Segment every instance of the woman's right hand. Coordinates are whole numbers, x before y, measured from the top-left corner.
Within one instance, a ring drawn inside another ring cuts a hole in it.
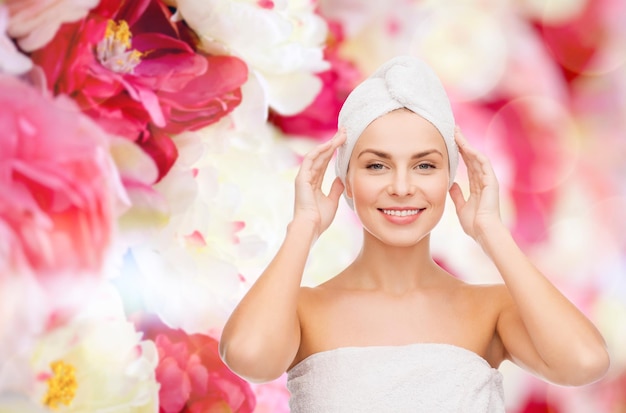
[[[337,210],[339,199],[344,190],[344,186],[339,178],[335,179],[328,194],[324,194],[321,188],[325,173],[329,163],[336,149],[346,141],[346,132],[342,129],[337,132],[333,138],[318,146],[307,154],[303,160],[295,180],[295,195],[294,220],[306,220],[311,222],[315,227],[316,238],[328,228],[332,222]]]

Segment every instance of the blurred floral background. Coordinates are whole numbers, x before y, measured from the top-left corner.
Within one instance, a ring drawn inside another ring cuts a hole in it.
[[[338,110],[351,89],[385,60],[399,54],[417,54],[435,67],[450,94],[456,117],[468,138],[491,157],[501,182],[504,216],[520,245],[559,288],[597,324],[607,340],[613,364],[605,379],[580,389],[544,384],[510,363],[502,364],[508,412],[626,412],[626,51],[626,3],[622,0],[254,0],[0,0],[0,412],[289,412],[285,377],[267,384],[250,385],[230,372],[218,358],[217,345],[225,319],[277,250],[292,212],[293,180],[303,153],[334,134]],[[342,203],[335,222],[313,248],[303,283],[318,284],[344,267],[357,252],[362,234],[353,212]],[[477,247],[462,232],[451,209],[433,235],[433,254],[452,272],[470,282],[499,282],[499,276]],[[457,180],[465,183],[463,167]]]

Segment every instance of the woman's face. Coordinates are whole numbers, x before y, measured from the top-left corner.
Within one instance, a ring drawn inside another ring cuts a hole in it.
[[[360,136],[351,155],[346,181],[346,193],[354,201],[354,208],[365,229],[376,238],[388,244],[402,246],[408,246],[416,244],[433,229],[442,216],[448,191],[449,181],[448,155],[445,143],[439,132],[430,122],[408,110],[400,109],[389,113],[373,121]]]

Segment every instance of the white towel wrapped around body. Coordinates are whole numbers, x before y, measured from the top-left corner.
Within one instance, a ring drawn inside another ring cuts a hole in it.
[[[287,387],[291,394],[290,407],[292,413],[377,413],[386,412],[401,413],[405,412],[450,413],[454,412],[473,413],[501,413],[505,411],[501,372],[490,366],[486,360],[469,350],[449,344],[418,343],[400,346],[345,347],[313,354],[288,371]]]
[[[339,114],[338,126],[346,129],[347,141],[338,149],[334,171],[344,184],[350,158],[356,141],[368,125],[376,119],[396,109],[405,108],[424,118],[435,126],[445,141],[449,159],[450,185],[453,183],[458,163],[458,151],[454,139],[455,121],[447,94],[440,80],[431,68],[424,61],[412,56],[398,56],[386,62],[352,91],[344,103]],[[351,199],[345,197],[349,206],[353,207]]]

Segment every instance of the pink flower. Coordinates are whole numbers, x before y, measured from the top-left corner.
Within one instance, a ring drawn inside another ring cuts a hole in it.
[[[98,0],[14,0],[4,0],[10,12],[11,17],[8,34],[16,39],[21,49],[27,51],[33,51],[46,45],[53,37],[63,23],[74,22],[85,17],[89,10],[98,4]]]
[[[279,378],[270,382],[259,384],[253,384],[252,387],[255,393],[257,402],[255,409],[255,413],[290,413],[289,402],[290,394],[286,386],[287,378],[287,374],[285,373]]]
[[[122,195],[120,183],[107,150],[108,136],[95,124],[81,113],[71,101],[63,96],[53,99],[42,96],[38,91],[12,77],[0,74],[0,173],[0,191],[2,198],[0,205],[0,274],[31,269],[39,276],[60,272],[68,273],[99,270],[111,238],[116,197]]]
[[[298,114],[290,116],[283,116],[274,111],[270,115],[270,121],[281,129],[286,134],[302,135],[324,140],[337,131],[337,118],[342,105],[349,93],[357,84],[362,79],[360,71],[350,62],[343,60],[339,55],[339,49],[344,37],[342,28],[339,23],[328,22],[331,37],[325,50],[325,60],[331,64],[331,68],[317,75],[323,84],[322,89],[313,102]]]
[[[165,326],[159,321],[155,319],[144,323],[142,330],[156,343],[159,355],[159,361],[156,371],[157,380],[160,384],[159,401],[161,413],[202,413],[216,411],[234,411],[242,413],[254,411],[256,402],[255,395],[248,383],[230,371],[220,358],[218,352],[218,341],[211,336],[200,334],[189,335],[180,330],[174,330]]]
[[[64,25],[47,47],[32,53],[33,62],[44,68],[49,86],[54,93],[63,93],[73,96],[83,110],[109,131],[137,142],[157,163],[160,178],[166,174],[178,155],[169,135],[189,130],[196,130],[215,122],[235,108],[241,101],[240,87],[247,79],[247,65],[238,58],[227,56],[211,56],[197,53],[195,35],[183,22],[173,23],[170,10],[159,0],[141,0],[125,2],[114,0],[105,0],[84,19],[74,24]]]

